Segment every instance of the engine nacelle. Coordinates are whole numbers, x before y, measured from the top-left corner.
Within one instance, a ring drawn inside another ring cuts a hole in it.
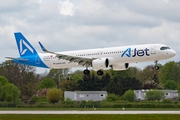
[[[125,70],[127,70],[129,67],[129,63],[125,63],[123,64],[114,64],[112,65],[112,69],[116,71]]]
[[[111,66],[109,65],[113,65],[111,64],[115,63],[116,59],[115,61],[115,58],[99,58],[101,59],[96,59],[92,61],[92,67],[95,69],[99,69],[97,70],[101,69],[105,69],[109,67]]]

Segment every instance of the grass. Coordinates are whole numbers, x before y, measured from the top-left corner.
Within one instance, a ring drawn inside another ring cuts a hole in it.
[[[0,120],[93,120],[91,119],[96,120],[178,120],[180,119],[180,115],[168,114],[163,114],[158,115],[154,114],[150,115],[142,114],[144,115],[78,115],[80,114],[71,115],[67,114],[69,115],[0,115]]]

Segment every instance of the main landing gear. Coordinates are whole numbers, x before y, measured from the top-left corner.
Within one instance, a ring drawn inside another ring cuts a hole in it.
[[[83,71],[84,75],[89,75],[90,73],[91,72],[87,69],[86,69]]]
[[[89,75],[90,73],[91,72],[87,69],[86,69],[83,71],[84,75]],[[101,76],[105,73],[101,70],[98,70],[97,73],[97,75]]]
[[[97,75],[101,76],[105,73],[101,70],[98,70],[97,73]]]

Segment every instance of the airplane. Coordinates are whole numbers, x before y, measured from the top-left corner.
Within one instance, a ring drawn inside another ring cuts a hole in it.
[[[31,66],[47,68],[54,69],[73,68],[74,67],[85,67],[85,70],[82,72],[86,75],[90,75],[90,71],[88,68],[92,68],[96,70],[97,70],[97,75],[103,75],[103,70],[108,69],[112,69],[116,71],[125,70],[129,69],[129,63],[146,62],[150,61],[154,61],[155,63],[155,69],[158,70],[159,68],[158,64],[157,66],[157,61],[171,58],[175,56],[176,52],[172,49],[166,45],[160,44],[152,44],[136,45],[124,46],[114,47],[102,48],[92,49],[80,50],[70,51],[58,52],[54,52],[47,50],[39,41],[39,44],[41,48],[45,53],[38,53],[34,48],[22,34],[21,32],[16,32],[14,33],[20,57],[15,58],[13,57],[7,57],[5,58],[11,59],[16,63],[23,64]]]

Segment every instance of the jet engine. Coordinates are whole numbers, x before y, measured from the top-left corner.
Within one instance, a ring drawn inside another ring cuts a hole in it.
[[[115,58],[99,58],[101,59],[96,59],[92,61],[92,67],[95,69],[99,69],[97,70],[101,69],[105,69],[109,67],[116,62]]]
[[[123,70],[127,70],[129,67],[129,63],[124,63],[122,64],[114,64],[111,66],[113,70],[118,71]]]

